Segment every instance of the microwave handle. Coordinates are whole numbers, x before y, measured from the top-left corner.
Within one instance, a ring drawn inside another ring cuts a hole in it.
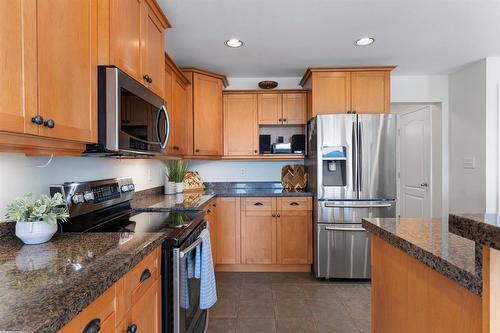
[[[167,110],[166,109],[165,105],[162,105],[158,111],[157,122],[157,134],[158,142],[160,143],[161,149],[166,149],[169,138],[170,132],[170,122]],[[160,120],[162,112],[164,114],[165,118],[165,130],[164,128],[165,139],[162,143],[162,140],[160,134],[161,129],[160,128]]]

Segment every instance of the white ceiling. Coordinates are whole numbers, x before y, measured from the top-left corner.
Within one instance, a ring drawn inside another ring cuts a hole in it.
[[[396,75],[446,74],[463,65],[488,56],[500,56],[500,0],[269,0],[158,0],[173,26],[166,34],[166,50],[180,66],[196,66],[220,72],[232,77],[272,77],[302,76],[306,67],[397,64]],[[353,41],[362,36],[372,36],[377,40],[372,46],[362,48],[353,46]],[[224,41],[235,36],[245,42],[244,48],[230,49],[224,45]]]

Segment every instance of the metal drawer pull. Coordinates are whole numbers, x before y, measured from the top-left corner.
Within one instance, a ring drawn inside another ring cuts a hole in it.
[[[182,258],[187,254],[193,250],[200,244],[202,240],[201,238],[197,238],[196,240],[183,251],[180,251],[179,253],[179,257]]]
[[[288,205],[295,206],[299,206],[299,203],[295,202],[292,202]]]
[[[145,281],[146,280],[151,277],[151,273],[149,269],[146,268],[143,272],[140,277],[140,281],[141,283]]]
[[[330,204],[332,205],[325,204],[325,207],[330,208],[388,208],[392,206],[391,204],[379,204],[365,205],[345,204]]]
[[[133,325],[128,326],[126,333],[136,333],[137,331],[137,325],[135,324],[131,324]]]
[[[82,332],[83,333],[96,333],[100,331],[101,325],[101,320],[98,318],[91,320],[85,327]]]
[[[256,202],[255,204],[254,202],[254,206],[260,206],[264,205],[260,202]]]
[[[325,227],[325,230],[332,231],[366,231],[366,229],[362,228],[351,228],[333,227]]]

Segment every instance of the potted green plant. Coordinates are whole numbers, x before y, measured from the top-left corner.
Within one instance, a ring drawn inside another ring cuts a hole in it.
[[[57,230],[57,220],[66,221],[69,216],[67,207],[61,193],[57,193],[52,197],[41,195],[38,199],[34,199],[31,194],[27,194],[21,197],[16,198],[12,203],[7,206],[7,212],[6,217],[10,220],[16,222],[15,231],[16,236],[22,240],[26,244],[38,244],[46,242],[51,239]]]
[[[177,193],[183,193],[183,181],[184,177],[187,172],[189,163],[183,160],[172,160],[167,162],[166,171],[169,181],[175,182],[176,190]]]

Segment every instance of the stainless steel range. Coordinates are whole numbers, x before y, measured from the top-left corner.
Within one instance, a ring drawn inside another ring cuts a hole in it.
[[[394,115],[379,114],[320,115],[314,118],[308,123],[308,150],[305,164],[309,175],[308,188],[315,195],[314,210],[314,269],[316,277],[329,278],[370,278],[370,241],[368,233],[361,227],[361,219],[365,217],[396,217],[396,119]]]
[[[190,298],[189,306],[183,306],[179,301],[180,284],[179,273],[179,267],[186,259],[188,252],[194,250],[201,240],[198,236],[207,226],[203,210],[154,208],[142,207],[137,211],[132,209],[130,203],[134,196],[135,187],[131,178],[115,178],[88,182],[72,182],[50,186],[50,194],[62,193],[66,200],[70,216],[68,221],[60,224],[60,232],[119,232],[123,234],[124,238],[131,237],[136,233],[157,232],[165,233],[166,237],[162,247],[162,332],[169,332],[182,333],[187,332],[200,333],[206,330],[208,323],[208,310],[201,310],[199,306],[200,290],[200,282],[191,277],[185,285]]]

